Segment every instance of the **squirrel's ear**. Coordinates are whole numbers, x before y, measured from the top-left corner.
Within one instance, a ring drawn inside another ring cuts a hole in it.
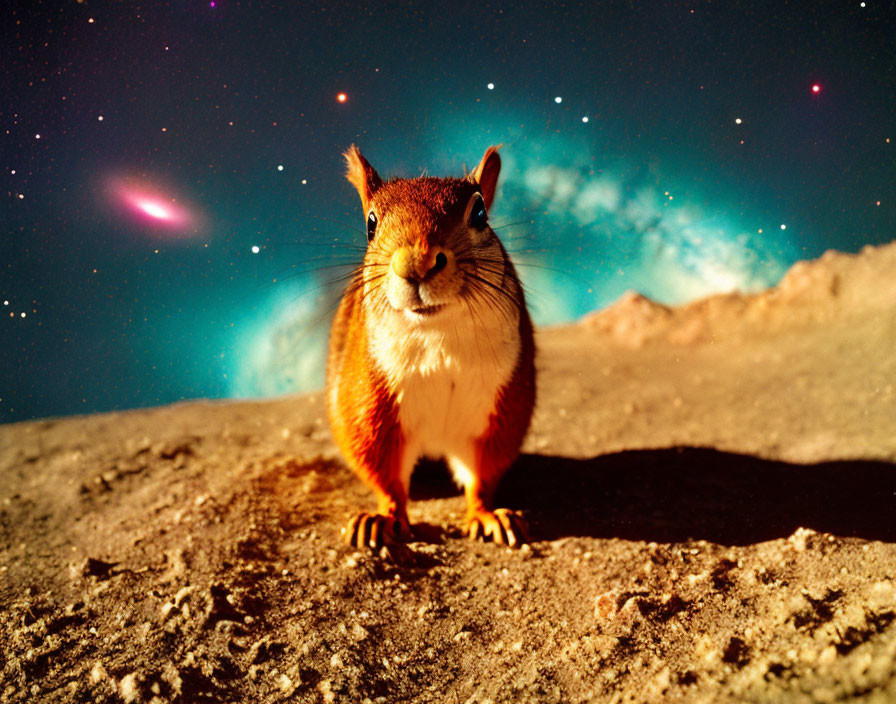
[[[503,145],[490,146],[486,151],[479,164],[474,171],[470,174],[469,178],[479,185],[486,208],[490,208],[494,199],[498,178],[501,166],[501,161],[498,151]]]
[[[382,180],[375,170],[362,155],[356,146],[352,145],[344,154],[347,166],[346,177],[356,188],[361,198],[365,214],[366,215],[369,209],[370,202],[374,194],[382,185]]]

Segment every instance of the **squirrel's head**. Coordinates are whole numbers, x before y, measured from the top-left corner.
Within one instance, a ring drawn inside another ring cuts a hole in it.
[[[516,294],[507,290],[508,264],[504,250],[489,224],[488,211],[494,199],[501,163],[497,147],[489,147],[477,167],[464,178],[443,178],[425,177],[385,181],[353,145],[345,154],[348,180],[356,187],[362,201],[368,244],[359,285],[363,285],[363,302],[379,311],[394,310],[410,321],[421,323],[459,305],[518,305],[508,297]]]

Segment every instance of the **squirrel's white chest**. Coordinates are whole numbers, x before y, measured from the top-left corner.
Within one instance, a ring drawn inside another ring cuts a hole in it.
[[[459,312],[443,316],[432,324],[409,328],[405,325],[384,325],[374,334],[373,354],[388,379],[399,409],[399,418],[408,448],[413,456],[449,457],[468,454],[473,442],[487,430],[499,389],[510,381],[519,356],[520,344],[517,321],[509,320],[504,316],[485,316],[476,320]]]

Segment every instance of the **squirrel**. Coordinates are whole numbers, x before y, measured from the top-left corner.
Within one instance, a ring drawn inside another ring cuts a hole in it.
[[[366,221],[367,247],[363,262],[353,274],[341,300],[331,328],[326,378],[328,414],[333,437],[353,471],[372,488],[378,499],[378,513],[359,512],[343,531],[350,546],[376,548],[414,537],[407,512],[411,474],[419,457],[444,458],[456,482],[464,488],[467,507],[464,530],[469,537],[517,547],[528,541],[526,523],[518,512],[492,506],[493,495],[503,474],[515,460],[530,423],[535,399],[535,350],[533,330],[521,285],[509,256],[488,221],[501,167],[497,146],[488,148],[477,167],[464,178],[424,177],[383,181],[354,144],[344,153],[348,178],[360,195]]]

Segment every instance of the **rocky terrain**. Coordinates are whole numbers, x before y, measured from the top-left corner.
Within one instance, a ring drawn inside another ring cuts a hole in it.
[[[464,539],[458,528],[465,504],[439,463],[422,464],[415,473],[411,511],[421,540],[391,554],[355,553],[340,542],[340,528],[356,507],[372,505],[370,493],[345,469],[328,435],[321,393],[261,402],[191,402],[163,408],[0,426],[0,702],[775,702],[896,701],[896,248],[895,244],[795,265],[778,287],[757,295],[724,295],[669,309],[633,294],[573,325],[539,330],[539,402],[523,455],[503,483],[501,503],[526,513],[534,542],[517,552]]]

